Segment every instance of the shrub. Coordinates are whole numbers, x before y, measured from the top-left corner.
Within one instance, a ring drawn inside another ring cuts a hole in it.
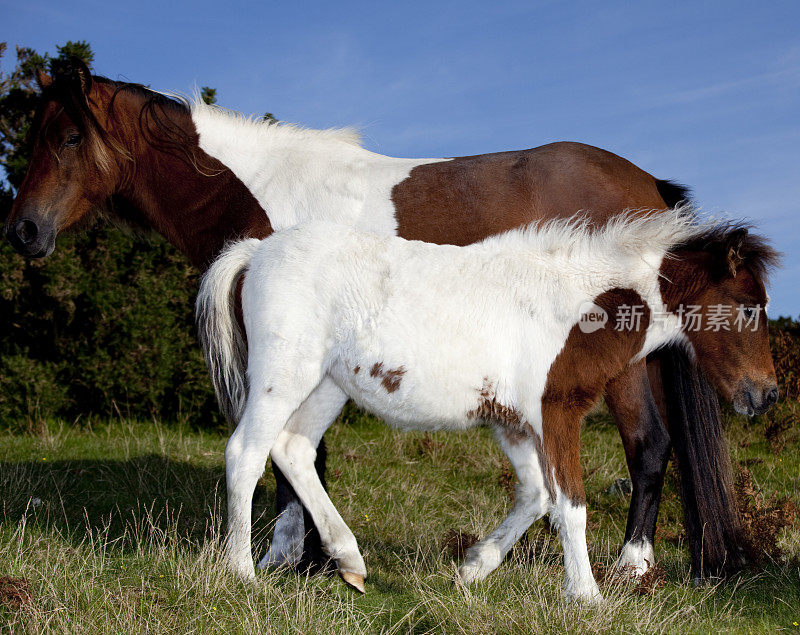
[[[770,342],[781,398],[796,400],[800,399],[800,323],[787,318],[780,318],[770,324]]]
[[[0,423],[13,426],[33,416],[75,417],[80,414],[108,414],[116,409],[130,416],[172,418],[183,415],[208,426],[221,424],[194,331],[193,303],[196,292],[196,273],[179,253],[159,237],[145,241],[110,227],[99,227],[81,235],[60,237],[55,253],[45,260],[25,260],[4,243],[0,250]]]

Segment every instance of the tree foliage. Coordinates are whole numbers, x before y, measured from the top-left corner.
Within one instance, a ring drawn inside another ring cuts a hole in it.
[[[59,236],[56,252],[45,260],[27,260],[17,255],[4,239],[0,247],[0,427],[18,427],[37,417],[63,416],[68,418],[119,411],[131,416],[173,418],[182,414],[203,425],[221,425],[194,331],[193,312],[197,272],[191,269],[181,254],[159,237],[144,240],[103,224],[80,234]],[[91,66],[94,56],[87,42],[67,42],[52,56],[26,48],[17,48],[16,68],[0,74],[0,163],[7,175],[0,191],[0,221],[4,222],[15,193],[26,173],[28,153],[26,137],[38,98],[37,69],[56,72],[74,56]],[[203,90],[213,99],[216,91],[207,87]]]
[[[217,103],[217,89],[206,86],[202,86],[200,90],[200,97],[203,102],[210,105]]]

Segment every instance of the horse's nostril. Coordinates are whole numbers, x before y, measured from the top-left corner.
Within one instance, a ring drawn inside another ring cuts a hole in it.
[[[775,387],[766,394],[765,401],[767,406],[771,406],[775,404],[778,400],[778,389],[779,388]]]
[[[22,219],[17,223],[15,228],[18,238],[25,244],[30,244],[35,240],[38,234],[38,227],[35,222],[29,219]]]

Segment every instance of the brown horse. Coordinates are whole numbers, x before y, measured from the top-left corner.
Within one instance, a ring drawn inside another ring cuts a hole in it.
[[[303,219],[328,218],[411,239],[464,245],[537,219],[564,217],[583,209],[597,225],[624,209],[674,207],[687,196],[686,188],[655,178],[613,153],[577,143],[556,143],[529,150],[443,160],[404,160],[378,156],[360,148],[351,135],[250,122],[198,104],[188,105],[135,85],[92,76],[78,63],[70,73],[53,79],[41,74],[42,97],[31,130],[32,152],[29,169],[6,222],[6,236],[21,254],[38,258],[52,253],[57,234],[102,209],[127,223],[157,231],[184,253],[197,268],[205,269],[228,240],[244,236],[261,237]],[[671,439],[679,460],[683,501],[693,565],[697,574],[716,573],[740,561],[742,540],[732,492],[729,464],[713,384],[729,399],[740,393],[749,413],[764,411],[772,401],[755,387],[731,386],[715,364],[699,360],[711,384],[679,347],[673,347],[647,363],[639,362],[605,386],[605,396],[621,435],[633,484],[633,494],[620,564],[642,574],[653,561],[652,549],[658,508]],[[322,560],[317,533],[282,474],[274,468],[278,486],[277,504],[280,514],[270,552],[264,563],[298,563],[303,550],[313,560]],[[321,443],[317,461],[320,474],[324,474],[325,454]]]

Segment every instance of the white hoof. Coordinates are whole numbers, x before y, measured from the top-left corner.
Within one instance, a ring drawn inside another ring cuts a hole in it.
[[[233,575],[248,581],[253,581],[256,579],[255,570],[251,562],[247,563],[229,563],[229,569]]]
[[[340,570],[339,573],[343,580],[350,586],[362,594],[366,594],[365,581],[365,576],[363,575],[352,572]]]
[[[458,572],[460,579],[467,585],[484,580],[495,568],[490,567],[481,562],[466,562],[459,567]]]
[[[482,541],[469,548],[466,554],[466,559],[459,569],[459,576],[465,584],[482,581],[499,566],[502,561],[503,555],[492,542],[484,542]]]
[[[584,589],[565,589],[564,594],[564,598],[567,603],[573,603],[578,602],[586,604],[599,604],[603,602],[603,597],[595,583],[592,586]]]
[[[646,573],[649,568],[653,565],[655,561],[653,548],[649,541],[641,540],[643,541],[630,542],[625,544],[614,567],[614,577],[618,579],[637,579]]]

